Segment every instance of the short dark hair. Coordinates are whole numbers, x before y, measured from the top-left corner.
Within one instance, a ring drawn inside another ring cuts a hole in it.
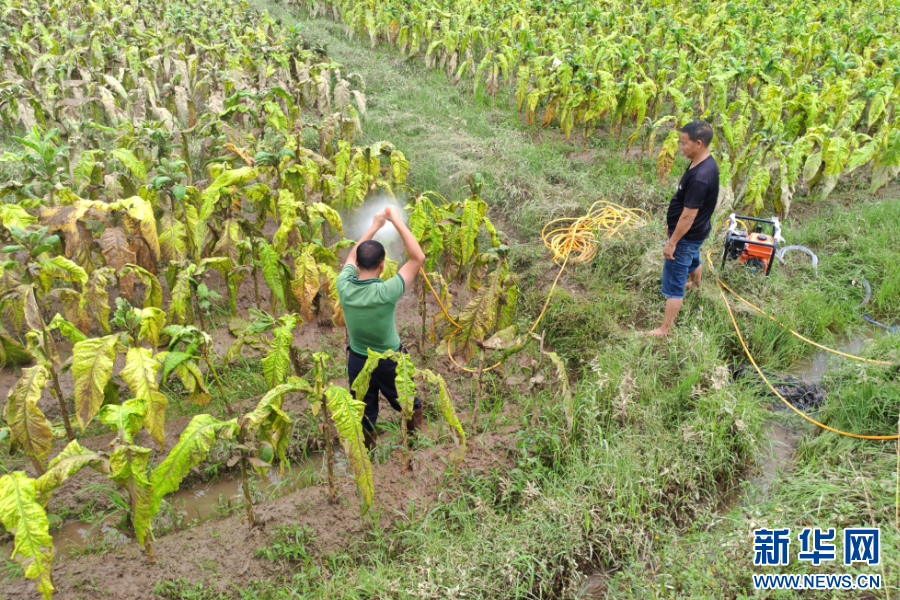
[[[371,270],[377,267],[385,258],[386,254],[384,246],[380,242],[372,240],[361,242],[357,249],[357,263],[360,268],[366,270]]]
[[[701,141],[704,146],[709,146],[713,138],[713,131],[709,123],[701,120],[694,120],[683,126],[680,131],[687,134],[691,141]]]

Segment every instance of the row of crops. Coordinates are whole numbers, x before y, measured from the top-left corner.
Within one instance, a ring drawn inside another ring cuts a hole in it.
[[[304,42],[298,32],[236,2],[180,0],[27,0],[5,3],[0,22],[0,116],[8,132],[0,196],[0,365],[21,368],[21,379],[8,393],[0,436],[30,461],[37,478],[20,471],[0,477],[0,522],[15,536],[14,553],[45,598],[52,597],[53,543],[45,510],[55,489],[87,467],[104,474],[129,498],[127,524],[152,561],[152,522],[167,494],[176,491],[189,470],[203,461],[215,440],[229,440],[242,476],[286,461],[292,422],[282,405],[287,394],[301,394],[322,424],[331,493],[335,491],[331,429],[335,430],[349,459],[364,508],[374,501],[371,466],[361,435],[362,404],[326,378],[327,354],[296,347],[294,332],[322,314],[340,327],[343,321],[335,284],[340,252],[354,243],[344,237],[341,212],[355,210],[371,195],[386,194],[407,198],[411,229],[426,250],[428,275],[454,320],[430,308],[422,285],[420,345],[428,337],[463,362],[485,353],[485,339],[500,331],[489,348],[499,350],[527,342],[512,335],[518,290],[501,237],[488,218],[477,175],[470,180],[471,196],[451,203],[434,194],[417,194],[406,182],[409,164],[402,152],[387,142],[355,146],[365,111],[364,81]],[[237,411],[228,403],[219,374],[248,344],[258,351],[269,392],[234,418],[221,420],[207,413],[194,417],[165,456],[167,380],[181,380],[187,401],[230,415]],[[398,386],[403,413],[410,413],[417,385],[429,386],[457,444],[450,458],[461,460],[466,440],[443,377],[398,355]],[[213,307],[237,315],[241,289],[252,290],[255,306],[226,355],[214,355],[208,329]],[[83,447],[78,435],[115,432],[109,451]],[[58,404],[59,421],[51,422],[38,405],[43,396]],[[134,442],[142,429],[158,447],[149,449]],[[254,522],[249,486],[244,485],[247,520]],[[48,462],[56,438],[68,439],[66,447]],[[384,278],[396,274],[397,262],[389,259]],[[67,378],[73,384],[74,398],[63,393]],[[454,281],[462,303],[449,293]],[[367,387],[365,371],[356,384]]]
[[[873,193],[900,173],[900,131],[893,119],[900,80],[900,8],[891,2],[780,2],[707,0],[695,3],[634,2],[583,0],[504,0],[496,3],[473,0],[395,0],[358,2],[349,0],[301,0],[312,15],[324,14],[342,20],[349,36],[394,46],[406,57],[424,57],[428,67],[441,70],[456,83],[467,81],[475,91],[495,96],[504,84],[514,87],[515,98],[528,123],[557,124],[567,136],[580,127],[586,141],[600,127],[628,145],[641,144],[641,156],[657,154],[657,136],[663,139],[656,160],[660,178],[669,174],[677,151],[678,127],[697,117],[710,121],[716,133],[721,180],[728,201],[758,212],[769,206],[786,214],[800,186],[808,186],[811,199],[827,197],[843,172],[867,177]]]

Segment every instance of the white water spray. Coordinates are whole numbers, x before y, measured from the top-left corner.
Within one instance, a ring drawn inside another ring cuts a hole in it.
[[[383,212],[387,207],[392,206],[396,208],[406,223],[408,217],[399,201],[392,197],[384,194],[380,194],[369,200],[354,212],[341,213],[346,238],[358,241],[371,225],[374,217],[378,212]],[[378,232],[373,239],[382,243],[385,247],[388,258],[402,262],[406,261],[406,255],[402,240],[393,224],[388,221]]]

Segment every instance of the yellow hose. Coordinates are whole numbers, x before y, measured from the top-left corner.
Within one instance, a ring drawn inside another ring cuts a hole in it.
[[[646,225],[650,219],[648,214],[640,209],[629,209],[604,201],[598,201],[592,205],[587,214],[581,217],[556,219],[546,224],[542,231],[542,241],[553,253],[554,262],[562,257],[563,260],[543,307],[535,322],[529,330],[529,334],[535,331],[546,311],[563,271],[570,262],[587,262],[593,259],[598,251],[597,240],[608,239],[615,235],[621,236],[621,229],[632,229]],[[710,251],[706,254],[709,266],[716,278],[719,291],[744,351],[754,368],[772,392],[789,408],[806,420],[825,430],[853,438],[875,440],[900,440],[898,435],[877,436],[856,434],[834,429],[811,418],[795,407],[780,394],[758,366],[745,342],[725,293],[725,289],[752,309],[764,315],[800,339],[826,351],[858,361],[890,366],[895,363],[864,358],[841,352],[819,344],[780,323],[776,319],[729,288],[715,273]],[[451,348],[453,338],[462,328],[449,314],[427,276],[424,269],[420,268],[420,273],[447,320],[456,330],[447,339],[447,353],[453,364],[463,371],[474,373],[479,371],[459,364],[452,355]],[[489,371],[501,366],[499,362],[482,370]]]
[[[809,422],[823,429],[845,436],[859,439],[878,440],[897,440],[899,435],[886,435],[880,436],[856,434],[839,430],[828,426],[813,419],[798,409],[782,396],[772,384],[759,367],[746,344],[724,291],[727,287],[715,273],[711,259],[711,250],[707,255],[707,260],[716,278],[719,292],[724,302],[730,318],[744,351],[754,368],[772,392],[790,409]],[[822,348],[850,358],[855,358],[859,360],[867,360],[838,352],[811,342],[815,345]],[[893,363],[869,360],[868,362],[889,365]],[[760,312],[769,316],[759,309],[755,309]],[[807,340],[795,333],[801,339]]]
[[[640,209],[631,209],[612,203],[600,200],[594,203],[586,215],[576,218],[562,218],[551,221],[545,225],[541,234],[543,242],[553,253],[553,260],[564,259],[545,301],[543,308],[528,333],[533,333],[542,319],[549,305],[552,295],[565,268],[571,262],[587,262],[593,259],[598,251],[597,241],[604,239],[608,239],[615,235],[621,236],[621,230],[642,227],[650,222],[649,214]],[[459,364],[452,355],[451,348],[453,338],[462,328],[449,314],[429,280],[424,270],[420,266],[420,273],[449,323],[457,329],[447,338],[447,354],[454,365],[466,372],[475,373],[479,371]],[[482,370],[489,371],[501,366],[499,362]],[[551,227],[559,224],[560,226],[548,231]]]

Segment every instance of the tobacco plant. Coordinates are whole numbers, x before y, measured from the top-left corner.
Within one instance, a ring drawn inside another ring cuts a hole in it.
[[[353,389],[357,399],[364,397],[371,381],[371,376],[381,360],[394,360],[397,364],[397,375],[396,384],[398,396],[397,400],[401,407],[402,421],[404,423],[412,418],[415,396],[418,382],[436,386],[438,390],[438,411],[451,428],[456,441],[456,447],[451,454],[453,461],[458,464],[464,456],[466,448],[466,437],[455,411],[449,390],[443,377],[430,370],[416,368],[408,354],[400,352],[390,351],[378,354],[370,349],[366,363],[354,382]],[[406,453],[404,460],[404,470],[408,469],[410,457],[408,447],[406,427],[401,425],[402,435],[402,444]],[[364,409],[364,403],[358,402]],[[363,414],[360,409],[360,421]]]
[[[868,180],[869,192],[877,191],[900,174],[900,137],[894,117],[898,89],[896,40],[895,16],[892,6],[860,3],[849,8],[836,1],[781,5],[762,12],[719,0],[701,6],[672,5],[577,2],[574,8],[569,0],[479,2],[475,0],[355,2],[348,0],[298,0],[314,15],[323,15],[343,21],[348,36],[391,45],[408,58],[421,57],[427,67],[442,71],[455,84],[468,79],[474,94],[494,96],[507,84],[526,123],[544,128],[555,124],[568,139],[580,128],[585,148],[596,131],[606,131],[619,146],[626,137],[626,149],[640,143],[640,161],[655,156],[658,177],[667,178],[676,160],[678,128],[695,117],[710,121],[716,133],[715,154],[720,166],[724,211],[776,209],[787,217],[795,195],[802,191],[811,200],[828,196],[842,174]]]

